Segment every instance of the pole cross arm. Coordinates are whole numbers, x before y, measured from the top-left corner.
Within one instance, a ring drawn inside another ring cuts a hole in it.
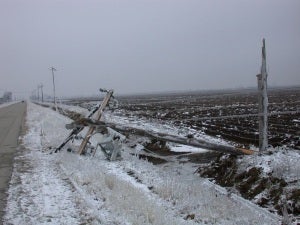
[[[54,152],[56,153],[62,149],[68,142],[72,140],[84,129],[85,125],[90,126],[91,126],[93,130],[95,130],[100,133],[105,133],[107,132],[107,128],[106,127],[103,123],[98,120],[92,119],[92,118],[97,112],[102,111],[106,107],[103,107],[103,101],[100,105],[100,102],[89,114],[87,118],[80,119],[82,120],[80,121],[76,121],[70,124],[67,124],[66,127],[68,129],[72,129],[72,130],[67,138],[56,148]],[[114,91],[111,91],[111,95],[113,92]],[[87,140],[86,145],[88,142]],[[99,115],[96,116],[99,117]]]
[[[110,100],[113,95],[113,90],[110,90],[105,93],[107,93],[105,97],[102,102],[100,107],[96,113],[96,116],[95,121],[100,121],[101,118],[104,110],[108,104]],[[90,127],[86,135],[79,148],[78,153],[80,155],[85,153],[85,148],[90,138],[94,132],[95,131],[95,127]]]

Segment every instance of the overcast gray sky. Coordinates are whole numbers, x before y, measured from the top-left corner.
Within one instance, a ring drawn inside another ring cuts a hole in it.
[[[96,94],[100,87],[112,89],[121,94],[126,93],[229,88],[256,86],[256,76],[261,64],[261,53],[262,37],[266,38],[269,85],[300,85],[300,0],[228,0],[224,1],[206,0],[49,0],[0,0],[0,91],[10,90],[20,95],[27,95],[41,83],[44,83],[44,92],[52,95],[52,77],[49,67],[54,66],[58,70],[55,74],[58,95],[63,96]]]

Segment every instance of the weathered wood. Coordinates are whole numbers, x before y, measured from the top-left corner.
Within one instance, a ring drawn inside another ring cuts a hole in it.
[[[83,128],[87,126],[91,127],[95,127],[97,129],[107,128],[105,122],[100,121],[96,121],[92,119],[88,118],[80,118],[80,119],[73,122],[65,125],[66,129],[67,129],[71,130],[69,129]]]
[[[67,127],[65,128],[69,129],[73,129],[69,135],[60,146],[56,148],[54,152],[56,153],[62,149],[67,143],[75,138],[84,128],[84,126],[77,126],[73,123],[65,126]],[[89,114],[87,118],[87,120],[93,117],[94,114],[98,111],[101,106],[102,105],[97,105]],[[73,128],[70,127],[73,126]]]
[[[102,102],[101,106],[100,107],[97,112],[97,114],[95,120],[98,121],[100,120],[102,115],[103,111],[109,102],[109,101],[113,94],[113,90],[109,90],[106,95]],[[95,127],[93,126],[91,127],[90,127],[86,135],[79,148],[78,153],[79,154],[83,154],[85,152],[85,148],[90,138],[94,132],[95,131]]]
[[[263,39],[262,54],[262,58],[261,73],[257,75],[258,85],[258,109],[259,117],[258,115],[259,125],[259,150],[262,151],[266,150],[268,146],[268,106],[267,85],[267,75],[268,77],[266,66],[266,58],[265,43],[265,39]]]
[[[182,137],[180,136],[161,133],[148,130],[139,129],[139,128],[126,127],[122,125],[119,125],[111,123],[106,123],[107,126],[121,133],[132,134],[142,136],[146,136],[150,138],[155,139],[162,141],[166,141],[185,145],[202,148],[209,150],[219,151],[220,152],[233,154],[237,155],[244,154],[251,155],[249,154],[254,154],[256,151],[248,149],[237,148],[232,146],[227,146],[214,143],[206,142],[208,141],[192,138]]]

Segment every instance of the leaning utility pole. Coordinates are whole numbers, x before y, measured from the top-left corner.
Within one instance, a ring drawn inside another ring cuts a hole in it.
[[[54,99],[53,102],[55,106],[55,109],[57,109],[56,103],[55,88],[55,82],[54,75],[54,71],[58,71],[53,67],[51,67],[50,70],[52,71],[53,83],[53,96],[54,94],[53,99]]]
[[[266,60],[265,39],[263,39],[262,54],[262,58],[261,73],[257,75],[258,85],[258,103],[259,133],[259,150],[262,151],[266,150],[268,146],[268,106],[267,85],[267,79],[268,73],[267,75]]]
[[[100,106],[95,117],[95,121],[100,121],[101,118],[104,110],[105,108],[109,103],[109,102],[113,95],[114,90],[106,90],[100,89],[100,91],[103,91],[107,93]],[[95,127],[90,127],[86,134],[86,135],[81,144],[78,151],[78,155],[79,153],[80,155],[85,153],[85,148],[88,143],[90,138],[93,134],[94,133]]]

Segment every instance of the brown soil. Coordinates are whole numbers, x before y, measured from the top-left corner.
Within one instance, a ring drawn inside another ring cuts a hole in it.
[[[288,184],[284,179],[275,177],[270,174],[263,174],[261,168],[254,167],[242,172],[237,172],[237,156],[227,155],[223,155],[206,167],[200,167],[197,172],[203,177],[213,178],[217,184],[225,187],[234,188],[239,192],[241,196],[252,201],[257,197],[256,203],[271,210],[281,214],[286,201],[290,203],[290,207],[287,207],[288,213],[295,215],[299,215],[300,205],[299,203],[300,189],[295,187],[291,189],[286,188]],[[259,194],[262,194],[259,198]]]
[[[248,90],[237,90],[197,92],[163,95],[136,96],[119,98],[120,103],[119,108],[115,113],[121,114],[133,119],[140,118],[152,120],[156,120],[161,123],[173,124],[179,128],[184,127],[192,128],[199,132],[209,135],[214,136],[218,135],[224,139],[234,143],[237,147],[249,148],[250,145],[258,146],[258,126],[257,117],[235,118],[230,118],[231,115],[258,114],[257,93],[255,89]],[[286,146],[300,150],[300,140],[299,135],[300,121],[300,86],[293,88],[269,89],[269,112],[277,112],[298,111],[295,113],[269,116],[269,143],[273,146]],[[226,118],[214,118],[212,117],[230,116]]]

